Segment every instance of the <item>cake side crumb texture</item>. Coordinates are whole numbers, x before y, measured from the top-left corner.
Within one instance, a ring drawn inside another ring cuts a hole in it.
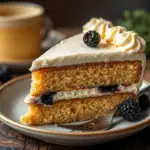
[[[109,85],[113,85],[115,84],[128,86],[139,82],[142,70],[142,62],[140,61],[123,61],[125,62],[120,62],[96,63],[80,65],[65,67],[55,68],[41,69],[37,71],[32,72],[32,84],[31,88],[30,95],[37,96],[38,96],[44,93],[49,90],[52,91],[63,91],[88,88],[94,86]]]
[[[108,112],[113,109],[119,104],[123,102],[123,101],[133,95],[131,94],[133,93],[123,93],[121,94],[114,94],[111,96],[106,96],[91,98],[68,100],[59,101],[54,104],[50,107],[45,107],[38,105],[33,104],[29,104],[28,111],[29,112],[25,115],[21,117],[21,122],[25,124],[34,125],[54,124],[67,123],[71,122],[80,121],[91,119],[105,115],[107,115]]]

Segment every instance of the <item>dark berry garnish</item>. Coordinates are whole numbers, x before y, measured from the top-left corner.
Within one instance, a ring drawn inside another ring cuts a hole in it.
[[[5,82],[11,79],[12,74],[10,69],[5,66],[6,65],[1,65],[0,68],[0,81]]]
[[[112,85],[106,86],[108,85],[104,86],[100,86],[98,87],[98,91],[103,92],[108,92],[115,93],[113,92],[117,91],[118,87],[118,85]]]
[[[139,100],[139,104],[141,108],[143,111],[147,109],[150,105],[149,99],[147,95],[145,94],[144,94],[140,96],[138,100]]]
[[[41,99],[41,103],[48,105],[52,105],[53,103],[53,96],[57,93],[55,92],[50,91],[46,93],[42,95],[41,94],[40,101]]]
[[[86,45],[90,47],[95,47],[99,44],[100,40],[100,36],[99,33],[95,32],[97,31],[92,30],[87,32],[86,32],[83,37],[83,40]]]
[[[141,111],[141,109],[138,103],[134,101],[129,99],[129,100],[123,103],[120,108],[120,114],[125,120],[130,121],[137,121],[139,119]]]

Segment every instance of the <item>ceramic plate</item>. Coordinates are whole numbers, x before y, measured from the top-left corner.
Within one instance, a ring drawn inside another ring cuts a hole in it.
[[[25,75],[12,80],[0,87],[0,120],[16,130],[23,133],[27,135],[47,142],[65,145],[74,145],[78,146],[83,145],[92,145],[110,141],[116,139],[118,139],[134,134],[150,125],[150,110],[148,110],[148,113],[145,118],[138,122],[131,123],[129,122],[124,121],[121,117],[116,117],[114,120],[114,125],[112,129],[104,131],[93,131],[89,132],[73,131],[55,126],[56,125],[36,126],[28,126],[21,124],[19,120],[20,116],[26,113],[27,109],[27,105],[23,102],[25,97],[29,92],[31,82],[31,78],[30,75]],[[145,81],[143,81],[141,88],[142,88],[149,85],[149,83]]]

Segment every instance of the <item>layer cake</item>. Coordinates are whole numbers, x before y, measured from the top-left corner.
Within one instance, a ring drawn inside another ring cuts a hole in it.
[[[128,31],[123,27],[115,26],[109,21],[99,18],[93,18],[83,26],[83,32],[67,39],[63,41],[49,50],[33,62],[30,70],[32,73],[32,80],[30,93],[25,99],[25,101],[28,105],[28,113],[21,117],[21,122],[25,124],[32,125],[58,124],[93,119],[107,114],[111,110],[128,98],[137,93],[142,82],[146,59],[144,52],[145,46],[145,41],[136,33],[132,31]],[[101,38],[99,44],[95,47],[91,47],[86,45],[83,39],[84,35],[89,31],[96,31]]]

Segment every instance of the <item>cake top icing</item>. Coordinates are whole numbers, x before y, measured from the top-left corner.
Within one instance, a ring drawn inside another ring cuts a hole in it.
[[[87,23],[83,26],[83,33],[81,33],[65,40],[53,47],[34,61],[33,61],[32,65],[30,69],[32,71],[42,68],[55,67],[66,66],[80,64],[98,62],[118,61],[131,60],[141,60],[145,59],[144,53],[140,54],[144,51],[145,45],[145,41],[135,33],[130,31],[128,31],[124,28],[119,26],[113,26],[111,22],[101,19],[93,18]],[[97,31],[100,35],[101,36],[101,40],[100,44],[96,47],[92,48],[84,44],[83,40],[83,36],[85,32],[90,31],[88,30],[93,30]]]
[[[124,51],[129,52],[127,51],[138,52],[143,52],[145,48],[145,40],[139,36],[138,35],[138,34],[133,31],[127,31],[127,29],[121,26],[115,26],[109,21],[105,20],[101,18],[92,18],[90,21],[83,26],[83,31],[84,33],[90,30],[94,30],[98,32],[103,40],[108,44],[111,44],[115,46],[116,47],[118,47]]]

